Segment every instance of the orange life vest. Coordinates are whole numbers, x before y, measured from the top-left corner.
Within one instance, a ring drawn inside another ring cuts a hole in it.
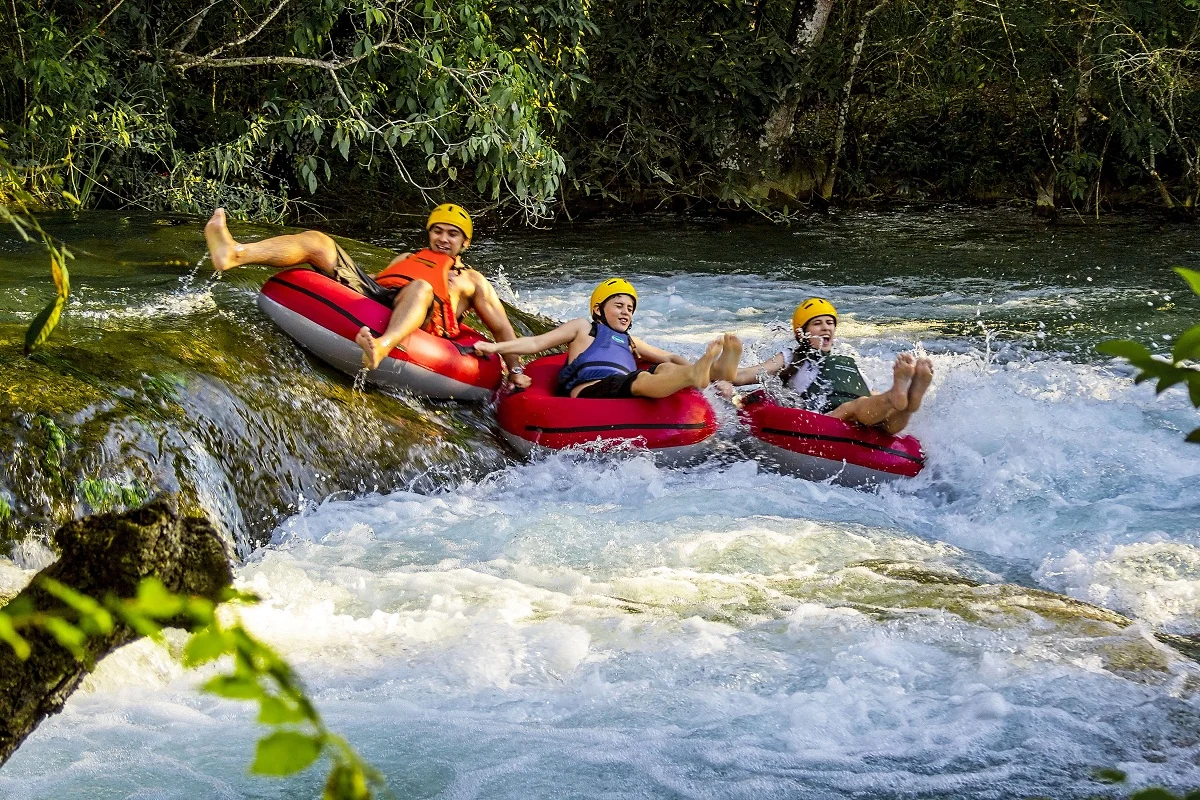
[[[375,278],[376,283],[386,288],[403,287],[418,279],[427,281],[433,287],[434,299],[429,319],[421,328],[429,333],[446,338],[458,337],[460,330],[450,293],[448,280],[450,270],[456,263],[455,258],[429,249],[423,249],[390,265]]]

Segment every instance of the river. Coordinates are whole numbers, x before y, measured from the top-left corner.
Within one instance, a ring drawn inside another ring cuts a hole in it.
[[[1183,393],[1133,385],[1130,370],[1095,353],[1094,344],[1115,336],[1163,342],[1200,318],[1200,305],[1169,267],[1200,268],[1200,232],[1129,217],[1054,227],[1031,222],[1026,212],[947,209],[815,217],[788,228],[666,216],[487,234],[467,254],[518,308],[560,320],[581,315],[594,283],[617,274],[635,281],[640,295],[634,333],[691,357],[723,330],[744,337],[748,360],[780,351],[794,304],[812,293],[830,297],[842,313],[839,336],[880,389],[896,353],[917,348],[935,361],[935,383],[911,428],[929,454],[923,474],[872,493],[767,472],[727,443],[693,467],[664,468],[643,455],[552,454],[521,462],[502,446],[486,410],[353,393],[347,380],[316,365],[258,315],[253,300],[267,269],[208,276],[198,222],[104,215],[54,223],[54,231],[103,258],[80,257],[66,324],[19,380],[35,383],[69,367],[74,382],[149,404],[166,375],[174,388],[149,428],[178,439],[175,449],[151,446],[126,417],[74,440],[70,458],[128,481],[155,469],[125,462],[121,443],[136,442],[143,462],[172,452],[178,481],[198,483],[197,503],[222,517],[245,557],[237,579],[265,601],[241,613],[250,627],[293,660],[327,720],[385,774],[396,797],[492,798],[1088,797],[1112,791],[1094,777],[1098,766],[1125,770],[1132,786],[1200,787],[1200,666],[1153,639],[1149,631],[1200,634],[1200,447],[1182,439],[1199,421]],[[281,798],[319,795],[320,769],[281,782],[247,775],[257,730],[251,708],[194,691],[210,672],[190,673],[145,641],[110,656],[57,716],[47,720],[0,773],[5,798]],[[50,291],[37,252],[10,242],[0,247],[1,329],[10,345]],[[82,431],[120,402],[82,398],[68,410],[38,399],[39,413]],[[1136,618],[1123,630],[1065,606],[1040,609],[1031,588],[1056,592]],[[0,585],[18,585],[50,556],[28,536],[0,564]],[[0,490],[17,503],[31,465],[10,460]],[[13,410],[10,437],[28,446],[30,410]],[[415,237],[376,236],[375,246],[411,248]],[[363,246],[353,252],[374,265],[384,256]],[[247,239],[271,231],[234,226]],[[725,437],[737,422],[723,410]]]

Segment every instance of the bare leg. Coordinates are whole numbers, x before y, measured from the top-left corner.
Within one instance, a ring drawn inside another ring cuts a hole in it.
[[[471,299],[471,306],[479,317],[492,332],[497,342],[511,341],[517,338],[502,303],[491,284],[481,275],[473,271],[467,273],[474,282],[474,289]],[[510,369],[519,365],[521,359],[515,355],[502,356]]]
[[[737,336],[727,332],[722,338],[722,350],[720,356],[714,361],[710,376],[712,381],[727,381],[732,382],[736,377],[742,351],[742,344]]]
[[[870,426],[879,425],[895,415],[906,411],[908,402],[908,392],[914,376],[915,364],[913,357],[906,353],[898,356],[894,368],[894,383],[889,390],[881,394],[859,398],[844,404],[830,412],[830,416],[845,421]],[[895,430],[900,430],[907,421],[907,415],[903,420],[903,424]]]
[[[722,345],[721,340],[715,340],[709,344],[703,356],[691,365],[687,366],[669,363],[660,364],[653,373],[640,373],[631,385],[631,391],[635,396],[656,399],[664,398],[686,388],[703,389],[709,385],[714,362],[721,353]]]
[[[332,276],[337,262],[337,244],[325,234],[315,231],[279,236],[248,244],[241,244],[234,240],[229,232],[224,209],[218,208],[205,226],[205,237],[215,270],[220,272],[246,264],[257,264],[281,268],[309,264],[323,273]]]
[[[432,286],[427,281],[417,280],[404,287],[396,297],[387,327],[383,334],[377,339],[373,337],[370,328],[365,326],[360,329],[354,341],[363,349],[363,366],[367,369],[375,369],[392,350],[396,346],[420,327],[428,316],[434,297]]]

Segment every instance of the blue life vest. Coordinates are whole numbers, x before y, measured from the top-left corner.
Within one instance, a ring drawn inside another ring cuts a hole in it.
[[[630,336],[626,333],[620,333],[598,321],[593,323],[590,333],[595,339],[587,349],[560,371],[558,379],[559,391],[566,396],[578,384],[599,380],[615,375],[629,374],[637,369]]]

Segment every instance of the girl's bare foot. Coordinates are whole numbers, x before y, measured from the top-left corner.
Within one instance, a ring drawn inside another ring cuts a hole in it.
[[[721,340],[714,340],[708,346],[704,354],[690,367],[693,386],[698,389],[703,389],[711,383],[711,374],[714,362],[721,353],[722,347]]]
[[[713,364],[710,375],[711,381],[722,381],[731,382],[735,379],[742,352],[742,342],[734,335],[726,332],[721,340],[722,350],[720,355]]]
[[[888,399],[888,401],[896,411],[905,411],[908,406],[908,393],[914,377],[915,369],[915,361],[912,355],[908,353],[902,353],[897,357],[893,371],[894,381],[892,387],[884,394]]]
[[[914,412],[920,408],[923,398],[933,379],[933,366],[930,358],[921,358],[916,362],[914,375],[907,396],[907,408],[908,412]]]
[[[222,272],[239,265],[237,259],[237,253],[241,246],[233,239],[227,227],[226,213],[223,208],[217,208],[205,227],[205,238],[215,271]]]
[[[355,337],[355,341],[363,351],[362,362],[365,369],[374,370],[387,356],[391,349],[382,345],[373,336],[369,327],[363,326]]]

